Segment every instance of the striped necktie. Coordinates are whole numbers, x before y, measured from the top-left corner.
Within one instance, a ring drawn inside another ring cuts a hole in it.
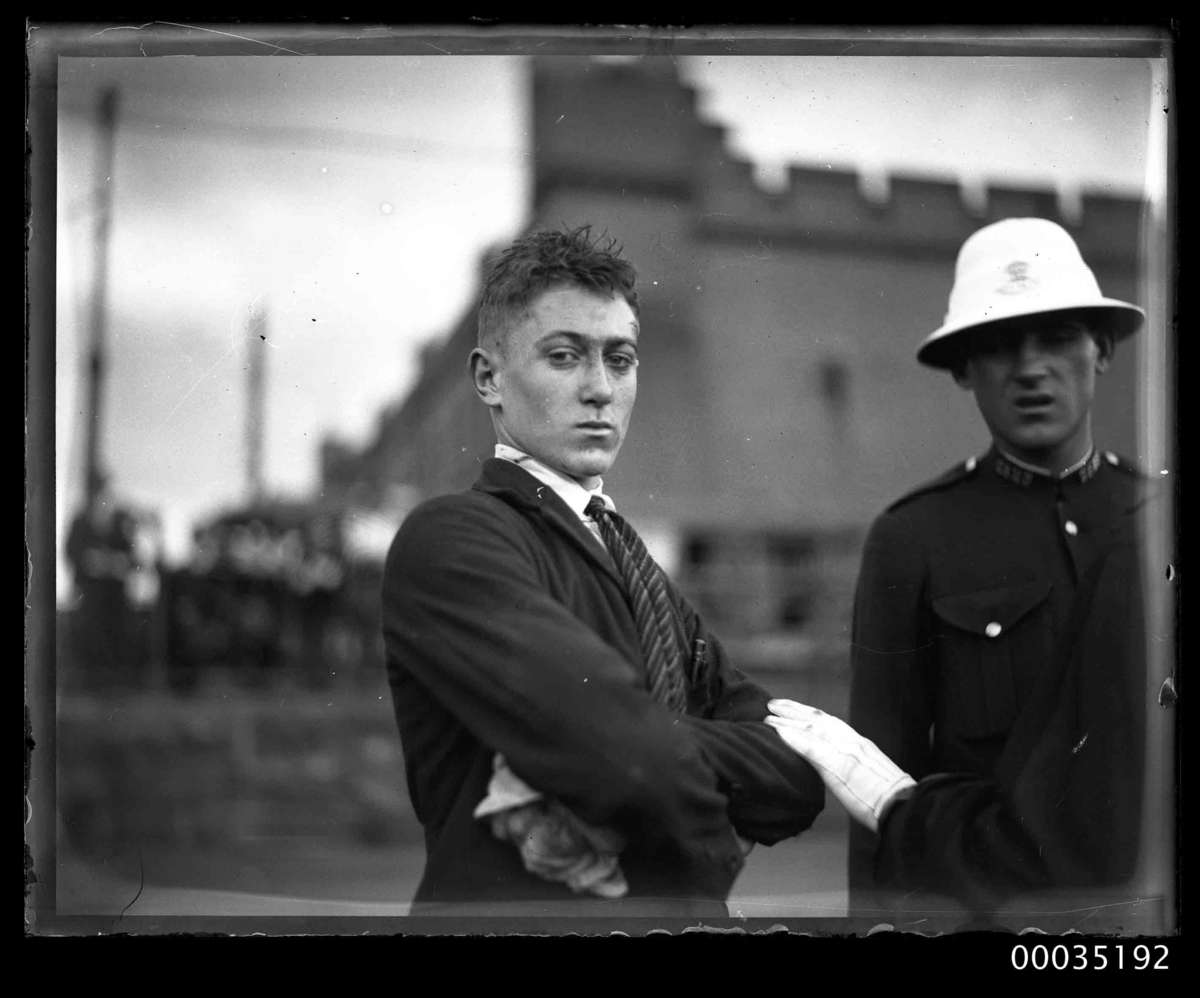
[[[666,581],[661,569],[652,559],[641,539],[624,518],[607,508],[599,497],[592,497],[584,512],[598,524],[605,543],[625,585],[627,599],[636,624],[647,672],[647,684],[653,697],[673,711],[684,712],[687,702],[687,683],[683,668],[685,642],[681,620],[668,595]]]

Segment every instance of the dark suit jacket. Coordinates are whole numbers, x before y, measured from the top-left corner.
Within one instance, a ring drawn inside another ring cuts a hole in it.
[[[506,903],[575,902],[574,910],[596,914],[726,914],[723,903],[744,861],[734,832],[767,845],[808,828],[824,804],[820,777],[763,722],[768,695],[729,665],[719,642],[672,587],[693,650],[688,714],[675,715],[649,697],[638,637],[616,570],[594,538],[556,494],[514,464],[490,458],[472,490],[427,501],[407,516],[389,552],[383,588],[383,623],[389,680],[404,751],[410,798],[426,833],[427,860],[413,912],[471,904],[486,912]],[[471,812],[485,794],[495,752],[503,753],[515,774],[535,788],[558,799],[585,821],[621,830],[630,842],[620,859],[631,893],[618,901],[573,896],[568,889],[525,872],[514,846],[497,841]]]
[[[850,861],[851,915],[940,909],[948,895],[975,911],[989,911],[1011,896],[1032,890],[1112,882],[1129,872],[1140,819],[1142,724],[1144,709],[1139,578],[1130,528],[1147,491],[1146,479],[1109,454],[1061,483],[1029,475],[993,452],[969,467],[962,466],[897,502],[874,524],[864,552],[854,616],[850,722],[920,782],[910,799],[886,814],[879,837],[857,827],[852,830]]]

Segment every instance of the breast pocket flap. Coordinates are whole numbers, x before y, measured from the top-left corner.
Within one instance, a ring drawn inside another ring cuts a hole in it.
[[[943,625],[940,636],[940,656],[946,723],[966,737],[988,737],[1008,731],[1016,716],[1018,704],[1015,681],[1016,669],[1044,659],[1048,620],[1037,609],[1045,603],[1051,591],[1050,582],[1034,582],[941,597],[933,601],[933,610]]]
[[[963,594],[948,595],[932,601],[934,611],[940,619],[954,627],[982,637],[995,638],[1012,629],[1020,620],[1037,607],[1050,595],[1051,582],[1037,581],[1010,587],[1000,587]]]

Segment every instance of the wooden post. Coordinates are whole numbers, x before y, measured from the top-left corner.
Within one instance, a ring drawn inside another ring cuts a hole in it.
[[[102,94],[99,106],[100,140],[97,198],[94,235],[95,269],[91,305],[91,340],[86,378],[88,398],[85,461],[85,497],[89,506],[98,492],[103,472],[101,448],[105,373],[107,365],[106,340],[109,252],[113,199],[113,175],[118,99],[117,89],[111,87]]]
[[[265,421],[265,364],[267,344],[267,317],[265,308],[257,305],[251,311],[248,327],[247,348],[246,424],[245,461],[246,488],[249,500],[255,502],[261,499],[263,494],[263,440]]]

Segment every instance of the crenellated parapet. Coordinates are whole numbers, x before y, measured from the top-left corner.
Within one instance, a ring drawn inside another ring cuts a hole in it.
[[[561,187],[604,190],[634,196],[660,196],[677,203],[701,238],[761,241],[908,254],[953,255],[966,237],[983,225],[1003,217],[1034,216],[1056,220],[1072,232],[1088,260],[1126,260],[1137,252],[1142,203],[1138,198],[1084,193],[1080,218],[1064,211],[1055,189],[989,184],[981,201],[969,197],[955,178],[894,174],[887,178],[885,197],[870,197],[856,171],[801,164],[790,166],[783,189],[768,190],[756,180],[752,163],[730,152],[727,128],[699,117],[696,92],[679,81],[670,58],[654,58],[616,64],[597,63],[576,56],[533,60],[534,201]]]
[[[998,184],[989,184],[986,189],[986,217],[984,221],[990,222],[1004,218],[1023,217],[1034,217],[1047,218],[1063,224],[1067,224],[1060,211],[1057,192],[1050,188],[1021,188]]]
[[[988,185],[981,205],[969,198],[957,180],[897,173],[887,176],[886,197],[869,197],[857,171],[791,165],[783,189],[767,190],[755,179],[752,165],[714,144],[719,132],[707,127],[701,132],[713,140],[695,163],[693,203],[698,228],[705,236],[813,244],[835,249],[841,244],[859,251],[873,249],[914,253],[952,254],[972,232],[994,220],[1010,217],[1040,217],[1054,220],[1072,232],[1086,258],[1098,260],[1127,260],[1137,252],[1143,203],[1139,198],[1084,193],[1080,218],[1064,213],[1057,191],[1047,188]]]
[[[893,176],[887,200],[872,199],[864,192],[857,172],[817,167],[791,166],[784,189],[766,192],[755,180],[749,165],[716,153],[704,160],[702,182],[695,186],[697,225],[708,236],[817,244],[834,249],[843,244],[861,250],[872,248],[940,251],[957,245],[981,223],[978,216],[969,209],[956,182],[916,177]]]

